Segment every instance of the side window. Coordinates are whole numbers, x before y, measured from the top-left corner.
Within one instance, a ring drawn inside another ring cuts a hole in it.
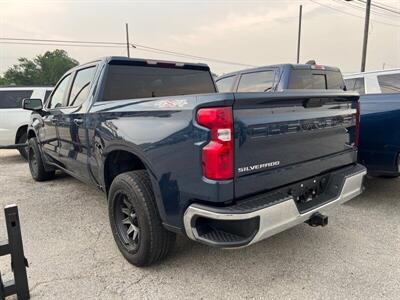
[[[56,88],[52,96],[48,107],[51,109],[52,109],[63,106],[63,102],[67,91],[71,75],[70,74],[65,77],[62,80]]]
[[[238,92],[264,92],[271,91],[273,87],[274,81],[274,71],[259,71],[261,72],[247,73],[242,75],[239,84],[238,88]]]
[[[349,91],[355,90],[354,89],[356,79],[346,79],[345,81],[346,89]]]
[[[354,89],[356,91],[361,95],[364,95],[365,93],[364,79],[362,76],[361,78],[357,78],[355,82]]]
[[[380,75],[378,76],[378,80],[382,93],[400,93],[400,74],[389,74],[387,75]]]
[[[233,90],[233,86],[236,76],[237,75],[233,75],[216,81],[216,84],[219,92],[223,93],[224,92],[232,92]]]
[[[87,98],[89,94],[90,84],[94,75],[95,69],[95,67],[90,67],[77,71],[72,85],[71,92],[69,97],[68,106],[78,106],[82,104]]]
[[[0,91],[0,109],[15,108],[22,108],[22,99],[26,98],[30,98],[33,92],[32,90],[16,90],[12,91]]]
[[[358,78],[346,79],[345,81],[346,87],[348,91],[357,91],[360,95],[364,95],[365,93],[364,78],[362,77]]]

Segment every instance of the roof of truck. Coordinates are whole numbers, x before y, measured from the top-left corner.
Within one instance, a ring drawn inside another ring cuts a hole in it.
[[[284,64],[278,64],[262,66],[254,68],[245,69],[237,71],[224,74],[218,77],[219,80],[221,78],[233,76],[238,74],[250,72],[259,71],[272,68],[283,69],[287,68],[294,69],[306,69],[304,70],[313,69],[323,70],[334,71],[340,71],[340,68],[316,64],[294,64],[286,63]]]
[[[171,66],[194,69],[210,71],[208,64],[198,63],[187,62],[173,61],[162,60],[156,59],[132,58],[121,56],[108,56],[82,64],[74,68],[80,68],[85,65],[92,64],[97,62],[102,61],[109,64],[124,64],[140,66],[147,65],[154,65],[160,67],[161,66],[169,67]]]

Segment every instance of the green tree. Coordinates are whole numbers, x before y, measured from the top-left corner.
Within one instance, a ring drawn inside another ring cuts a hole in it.
[[[0,75],[0,86],[5,85],[7,84],[6,80]]]
[[[79,64],[78,61],[68,56],[68,53],[63,50],[57,49],[53,51],[48,51],[41,55],[36,56],[35,58],[31,60],[26,58],[19,58],[18,63],[9,68],[0,79],[0,85],[55,85],[62,75],[71,68]]]

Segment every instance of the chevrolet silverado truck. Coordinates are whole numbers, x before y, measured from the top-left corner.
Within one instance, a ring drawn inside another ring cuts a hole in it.
[[[368,168],[368,172],[372,175],[392,178],[400,176],[400,129],[398,125],[400,117],[400,69],[373,71],[351,74],[344,76],[346,86],[348,90],[354,90],[360,93],[360,132],[359,161]]]
[[[319,90],[266,93],[218,93],[208,65],[113,57],[106,58],[73,68],[63,76],[44,105],[40,99],[25,99],[22,107],[33,111],[28,131],[29,142],[28,161],[33,180],[41,181],[53,178],[56,170],[61,170],[85,182],[95,185],[107,194],[110,225],[118,248],[128,261],[137,266],[149,265],[165,257],[173,245],[177,234],[182,234],[195,241],[220,248],[237,248],[247,246],[304,222],[314,226],[327,225],[326,211],[359,195],[362,191],[366,169],[357,162],[358,113],[357,109],[358,93],[339,90]]]

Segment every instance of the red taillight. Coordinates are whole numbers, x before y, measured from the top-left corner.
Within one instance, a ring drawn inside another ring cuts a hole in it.
[[[233,116],[231,107],[218,107],[214,108],[203,108],[198,110],[197,115],[197,123],[210,129],[211,133],[211,140],[202,150],[202,157],[203,175],[207,178],[215,180],[226,180],[234,178],[233,177]]]
[[[355,146],[358,147],[359,147],[360,143],[360,109],[360,102],[358,101],[356,105],[356,120],[355,137]]]

